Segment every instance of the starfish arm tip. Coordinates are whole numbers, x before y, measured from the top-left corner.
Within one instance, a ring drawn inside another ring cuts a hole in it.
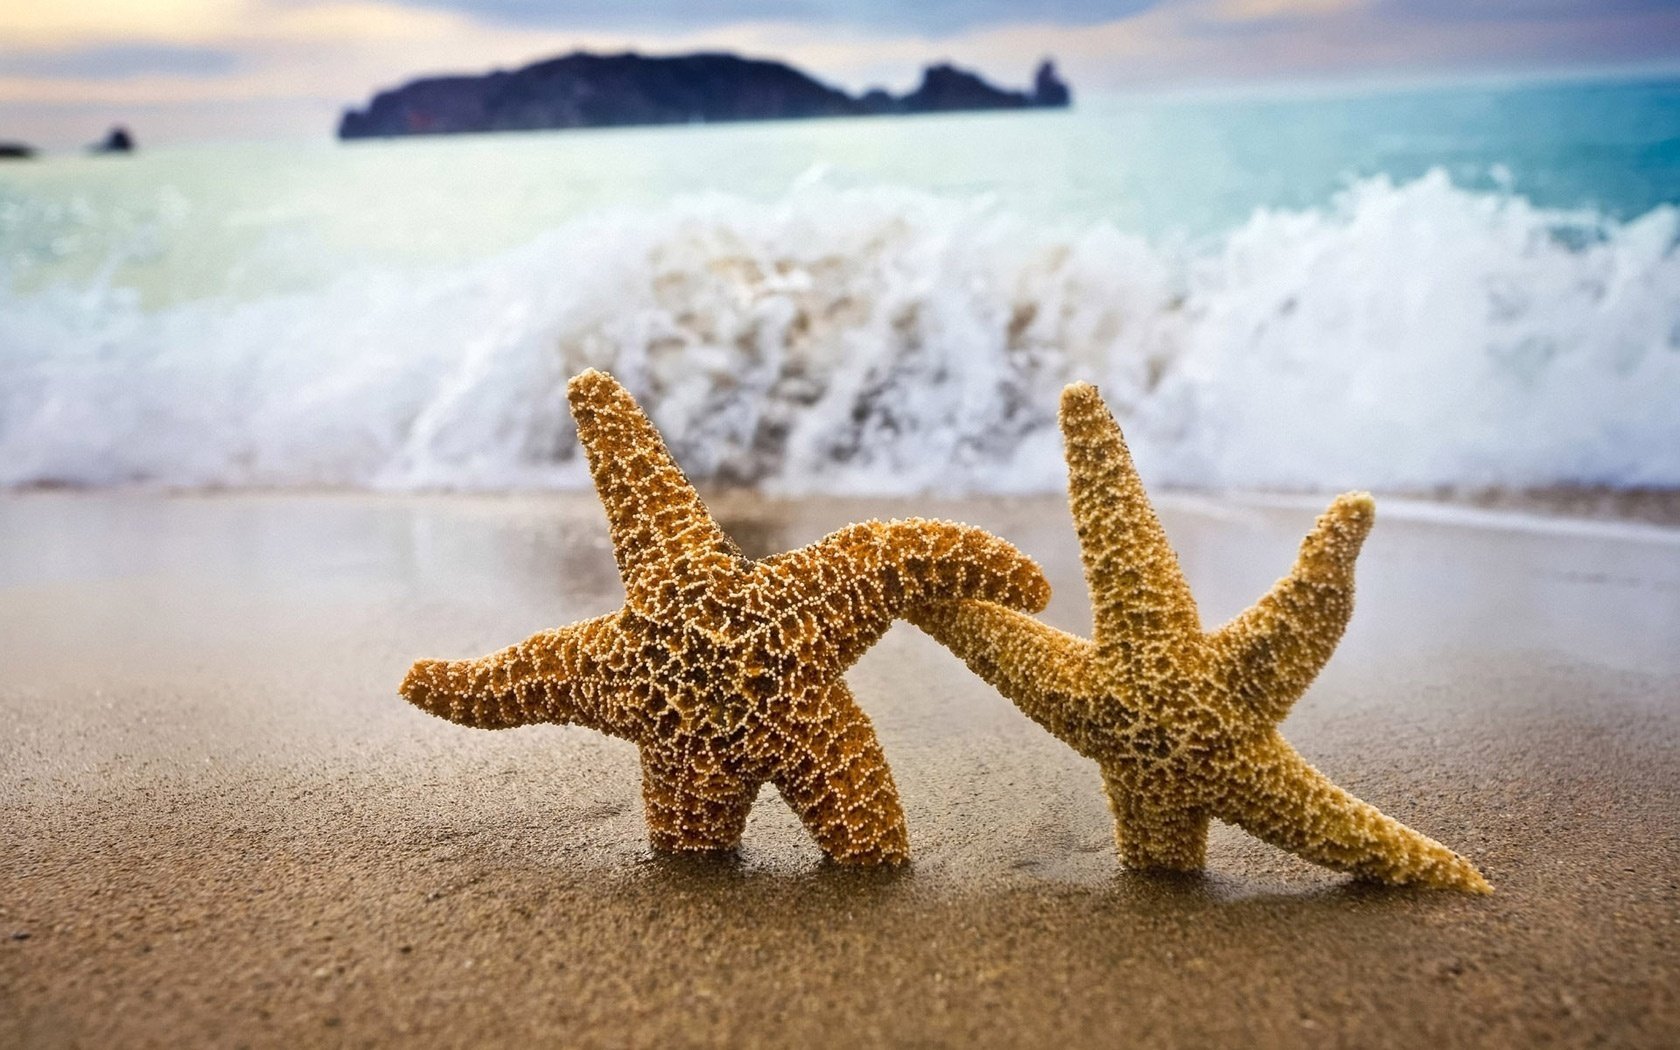
[[[440,662],[428,659],[416,661],[406,674],[398,689],[399,695],[413,705],[425,708],[430,695],[429,681],[433,672],[433,666]]]
[[[1061,409],[1064,413],[1083,408],[1102,405],[1099,389],[1094,385],[1085,381],[1076,381],[1065,386],[1061,395]]]
[[[952,530],[959,539],[959,544],[948,557],[968,563],[979,575],[964,574],[965,582],[947,595],[952,598],[975,598],[988,600],[1029,613],[1041,612],[1048,604],[1052,587],[1039,564],[1013,544],[983,530],[959,523],[932,522],[933,527]]]
[[[1355,491],[1338,495],[1319,517],[1312,530],[1303,541],[1301,556],[1322,571],[1326,563],[1321,560],[1328,557],[1329,563],[1339,565],[1338,575],[1347,574],[1344,585],[1351,586],[1352,566],[1375,524],[1375,501],[1369,492]],[[1298,563],[1294,572],[1314,571]]]
[[[1436,879],[1431,880],[1432,884],[1438,888],[1461,890],[1475,895],[1492,895],[1495,891],[1494,886],[1472,862],[1454,852],[1449,863]]]
[[[1357,531],[1358,537],[1361,541],[1374,524],[1376,507],[1374,497],[1367,491],[1354,491],[1341,494],[1334,499],[1326,515],[1345,526]]]
[[[1068,384],[1062,391],[1058,417],[1059,424],[1065,436],[1071,438],[1077,433],[1083,442],[1097,441],[1100,445],[1111,442],[1119,437],[1117,424],[1111,411],[1103,399],[1097,386],[1081,381]]]
[[[470,714],[471,708],[455,683],[451,681],[452,667],[449,660],[423,659],[414,663],[406,674],[398,689],[399,695],[413,706],[433,716],[462,724],[473,724],[477,721]]]
[[[1018,590],[1020,611],[1035,614],[1043,612],[1048,606],[1052,593],[1052,588],[1041,567],[1030,557],[1023,555],[1016,583]]]
[[[594,368],[589,368],[571,377],[567,384],[567,399],[574,401],[605,389],[614,389],[620,387],[617,381],[610,373]]]
[[[613,374],[594,368],[589,368],[571,377],[566,384],[566,397],[572,414],[580,429],[580,437],[587,448],[591,437],[601,439],[595,431],[608,420],[621,420],[620,426],[628,425],[632,430],[644,430],[648,433],[636,433],[632,440],[644,441],[658,440],[651,423],[645,420],[645,414],[627,388]],[[624,450],[614,450],[621,454]]]
[[[1369,491],[1361,490],[1355,490],[1340,494],[1334,502],[1336,505],[1374,515],[1375,505],[1375,499]]]
[[[1436,848],[1447,854],[1446,860],[1409,877],[1396,878],[1390,881],[1401,883],[1409,883],[1433,890],[1455,891],[1478,896],[1491,895],[1494,891],[1493,886],[1472,862],[1442,846]]]

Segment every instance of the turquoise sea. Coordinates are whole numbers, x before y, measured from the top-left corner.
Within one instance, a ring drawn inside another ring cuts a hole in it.
[[[361,142],[220,143],[158,149],[127,158],[60,156],[0,167],[0,484],[491,488],[578,485],[584,481],[559,388],[588,364],[613,369],[640,394],[696,476],[775,491],[1038,491],[1060,486],[1054,392],[1071,377],[1100,381],[1152,475],[1183,486],[1286,490],[1680,486],[1680,79],[1084,98],[1071,111],[631,129]]]

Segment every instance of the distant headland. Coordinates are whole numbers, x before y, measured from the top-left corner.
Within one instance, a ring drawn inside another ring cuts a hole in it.
[[[857,97],[821,82],[785,63],[714,52],[660,57],[576,52],[506,72],[425,78],[376,94],[366,108],[345,111],[337,132],[341,139],[433,134],[723,122],[1068,107],[1072,94],[1049,59],[1040,64],[1030,91],[1000,89],[975,74],[945,63],[926,67],[919,87],[901,96],[876,88]]]

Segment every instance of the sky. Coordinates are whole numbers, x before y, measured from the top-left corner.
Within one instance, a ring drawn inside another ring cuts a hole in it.
[[[342,109],[418,75],[508,68],[578,48],[656,53],[725,49],[784,60],[848,89],[912,87],[923,64],[952,60],[1003,84],[1024,85],[1040,57],[1054,56],[1078,94],[1132,90],[1680,69],[1680,0],[923,0],[913,3],[819,0],[335,0],[0,0],[0,137],[58,149],[92,141],[114,122],[130,125],[142,143],[203,139],[330,136]]]

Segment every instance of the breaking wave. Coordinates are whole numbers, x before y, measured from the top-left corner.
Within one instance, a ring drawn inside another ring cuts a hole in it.
[[[0,283],[0,485],[326,486],[469,489],[578,486],[585,480],[562,393],[567,376],[589,365],[613,370],[642,399],[693,477],[778,492],[1043,492],[1063,485],[1054,415],[1060,385],[1077,377],[1100,381],[1151,478],[1183,486],[1285,489],[1680,485],[1680,211],[1666,205],[1631,221],[1537,208],[1518,196],[1462,190],[1439,172],[1400,186],[1382,177],[1355,183],[1320,210],[1259,212],[1213,243],[1158,243],[1099,225],[1067,229],[1032,223],[985,205],[905,191],[800,187],[777,204],[705,197],[651,211],[600,213],[553,229],[524,247],[472,264],[417,273],[356,271],[307,292],[196,300],[149,310],[114,281],[23,291]]]

